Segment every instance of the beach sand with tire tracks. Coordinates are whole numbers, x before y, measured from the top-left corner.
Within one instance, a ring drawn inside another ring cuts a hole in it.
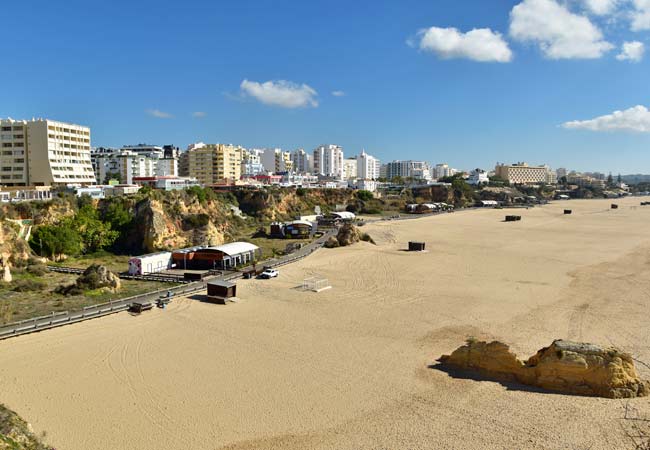
[[[640,361],[637,367],[644,379],[650,376],[650,328],[648,324],[650,295],[650,208],[639,207],[639,198],[558,202],[530,209],[466,211],[405,221],[383,221],[363,227],[378,244],[360,243],[348,248],[322,249],[302,261],[281,268],[277,280],[238,280],[239,303],[223,306],[176,298],[166,310],[154,310],[135,317],[124,313],[0,342],[0,400],[23,416],[59,450],[163,449],[482,449],[486,448],[577,449],[634,448],[630,420],[623,420],[626,404],[640,417],[650,418],[650,400],[641,398],[628,401],[560,395],[496,382],[456,378],[431,366],[443,354],[448,354],[470,337],[502,340],[524,359],[559,337],[621,347]],[[327,276],[333,288],[317,294],[300,291],[303,279],[313,275]],[[426,253],[403,252],[409,240],[426,241]],[[503,223],[505,214],[522,214],[522,222]],[[573,208],[573,215],[563,215],[563,208]],[[609,208],[612,201],[621,205],[617,211]]]

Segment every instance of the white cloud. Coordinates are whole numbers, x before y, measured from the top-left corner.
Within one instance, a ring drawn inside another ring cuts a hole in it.
[[[611,114],[598,117],[590,120],[565,122],[562,127],[568,129],[581,129],[593,131],[621,131],[650,132],[650,111],[644,106],[638,105],[623,111],[616,111]]]
[[[513,8],[510,14],[510,34],[513,39],[523,42],[532,42],[538,44],[545,56],[551,59],[572,59],[577,58],[588,59],[599,58],[613,48],[612,44],[604,40],[601,30],[586,17],[572,13],[564,6],[559,4],[554,0],[524,0]]]
[[[244,79],[240,86],[243,94],[248,95],[267,105],[277,106],[287,108],[318,107],[317,92],[312,88],[306,84],[300,85],[286,80],[270,81],[262,83],[251,81]]]
[[[145,112],[151,116],[158,118],[166,119],[173,118],[173,115],[169,113],[161,111],[157,109],[149,109]]]
[[[588,11],[595,15],[602,16],[608,15],[613,13],[617,8],[621,0],[583,0],[584,5]]]
[[[645,47],[643,43],[638,41],[634,41],[630,42],[623,42],[621,53],[616,56],[617,59],[623,61],[628,60],[634,62],[640,62],[643,58]]]
[[[331,94],[336,97],[342,97],[346,95],[347,94],[343,91],[339,90],[335,90],[334,92],[333,90]]]
[[[634,11],[631,13],[632,19],[631,29],[634,31],[639,31],[650,30],[650,0],[633,0]]]
[[[195,118],[201,118],[206,117],[207,114],[205,112],[199,111],[195,111],[197,112],[193,112],[192,115]]]
[[[439,57],[443,59],[463,58],[481,62],[499,62],[503,63],[511,61],[513,56],[512,52],[500,33],[487,29],[474,29],[466,33],[461,32],[455,28],[446,28],[432,27],[418,31],[419,44],[409,40],[409,45],[418,46],[420,50],[433,52]]]

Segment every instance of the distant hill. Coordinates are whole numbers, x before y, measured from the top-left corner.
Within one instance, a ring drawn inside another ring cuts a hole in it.
[[[632,174],[630,175],[622,175],[621,177],[623,182],[627,184],[648,183],[650,183],[650,175],[646,174]]]

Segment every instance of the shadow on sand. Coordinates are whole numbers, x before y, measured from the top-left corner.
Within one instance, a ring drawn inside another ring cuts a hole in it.
[[[516,391],[552,395],[573,395],[560,392],[556,392],[533,386],[526,385],[518,382],[514,379],[508,380],[485,376],[475,371],[461,369],[438,361],[434,364],[429,364],[426,368],[446,373],[452,378],[459,379],[471,380],[480,382],[485,381],[495,382],[500,384],[509,391]]]

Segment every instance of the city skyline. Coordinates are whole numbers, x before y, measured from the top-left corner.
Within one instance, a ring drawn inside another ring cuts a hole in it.
[[[410,159],[447,163],[461,169],[492,168],[497,161],[523,161],[578,170],[620,173],[650,173],[650,131],[648,60],[644,52],[650,32],[650,10],[633,0],[607,1],[500,0],[487,4],[481,1],[398,4],[330,2],[325,6],[287,2],[271,5],[252,1],[234,5],[192,1],[170,16],[167,1],[90,7],[75,0],[62,5],[7,5],[2,9],[15,18],[0,30],[0,38],[15,43],[4,50],[12,68],[0,74],[5,90],[0,108],[0,117],[20,120],[40,117],[81,124],[93,130],[92,146],[118,147],[139,142],[185,146],[196,141],[231,143],[249,148],[313,149],[324,144],[339,144],[348,156],[364,149],[381,160]],[[548,32],[545,16],[553,17],[553,32]]]

